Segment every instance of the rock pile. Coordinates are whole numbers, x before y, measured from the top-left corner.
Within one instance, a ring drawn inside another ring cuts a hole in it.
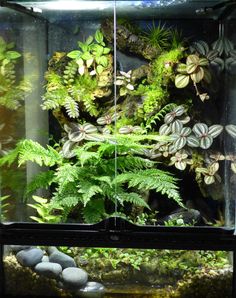
[[[100,283],[96,282],[88,282],[88,276],[87,272],[82,269],[78,268],[73,258],[66,254],[61,252],[55,247],[49,247],[46,254],[42,249],[39,248],[15,245],[8,246],[8,250],[15,254],[17,260],[20,265],[24,267],[29,267],[38,274],[45,277],[54,279],[58,282],[58,287],[63,288],[72,292],[74,297],[93,298],[101,298],[104,296],[105,290],[104,286]]]

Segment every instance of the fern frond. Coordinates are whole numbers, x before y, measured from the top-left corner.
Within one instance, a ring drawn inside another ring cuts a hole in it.
[[[34,177],[32,181],[27,185],[26,190],[24,196],[24,198],[26,198],[37,190],[41,188],[47,189],[51,184],[53,182],[54,176],[54,171],[50,170],[43,172]]]
[[[15,148],[15,149],[12,150],[7,153],[7,154],[0,158],[0,166],[8,165],[7,166],[9,167],[17,160],[19,152],[20,147],[18,143]]]
[[[37,142],[36,142],[32,140],[24,140],[19,143],[19,153],[18,162],[19,166],[28,161],[31,161],[36,163],[41,166],[43,165],[50,166],[55,166],[53,165],[58,164],[62,163],[62,156],[54,149],[50,146],[47,146],[47,150]]]
[[[83,217],[85,222],[88,223],[96,223],[103,219],[106,215],[105,207],[104,205],[104,201],[101,199],[93,199],[84,207],[83,212]]]
[[[65,101],[64,107],[65,107],[67,113],[70,118],[78,118],[79,116],[79,107],[77,102],[70,97],[67,97]]]
[[[95,160],[99,160],[99,156],[98,152],[91,151],[87,151],[83,149],[86,147],[76,147],[73,151],[76,155],[82,167],[86,164],[92,163],[97,161]],[[95,144],[97,144],[96,141]],[[87,143],[88,144],[91,142]]]
[[[78,192],[82,194],[81,200],[83,204],[84,208],[90,200],[95,196],[98,194],[102,194],[103,192],[101,188],[97,185],[95,185],[91,183],[83,181],[80,185]]]
[[[117,183],[119,185],[127,183],[129,188],[133,188],[134,187],[140,190],[155,190],[163,195],[167,195],[167,197],[174,200],[179,205],[183,207],[183,204],[178,191],[178,186],[176,185],[177,179],[173,178],[173,176],[167,172],[161,170],[155,169],[148,169],[146,170],[141,170],[133,172],[124,173],[119,175],[115,178],[114,183]]]
[[[79,168],[74,165],[72,165],[68,163],[69,164],[65,164],[59,167],[55,173],[55,178],[54,180],[57,184],[58,182],[57,192],[59,193],[63,192],[66,187],[67,187],[68,183],[72,183],[74,184],[74,188],[76,188],[76,184],[75,183],[77,179],[79,174],[78,169]]]
[[[173,103],[171,103],[166,105],[154,115],[148,118],[146,122],[146,129],[152,129],[152,126],[156,125],[157,120],[158,121],[161,121],[165,116],[168,112],[172,111],[177,105]]]
[[[118,192],[116,196],[119,202],[128,202],[133,204],[134,205],[148,208],[149,210],[150,208],[146,202],[142,197],[142,196],[137,193],[133,192],[127,193],[129,192]]]

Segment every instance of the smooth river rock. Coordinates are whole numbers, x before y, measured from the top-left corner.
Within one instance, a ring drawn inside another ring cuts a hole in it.
[[[87,283],[88,278],[88,274],[83,269],[71,267],[69,268],[67,268],[62,271],[62,281],[64,285],[68,288],[73,289],[71,290],[76,290],[83,286]]]
[[[30,246],[16,245],[9,245],[8,247],[10,248],[8,249],[14,253],[16,253],[22,250],[28,249],[32,247]]]
[[[105,292],[105,288],[101,283],[95,282],[86,282],[88,283],[77,291],[77,295],[82,298],[101,298],[104,296]]]
[[[41,261],[42,262],[49,262],[49,257],[45,255],[44,255]]]
[[[32,267],[41,262],[44,253],[41,249],[37,248],[28,248],[30,249],[25,249],[20,251],[16,254],[16,258],[19,263],[23,266],[28,267]]]
[[[43,275],[49,278],[55,278],[59,277],[62,271],[62,268],[60,264],[47,262],[41,262],[36,265],[34,269],[37,274]]]
[[[53,253],[49,256],[49,261],[55,263],[57,263],[61,265],[63,269],[70,267],[76,267],[76,264],[73,258],[63,253],[58,251]]]

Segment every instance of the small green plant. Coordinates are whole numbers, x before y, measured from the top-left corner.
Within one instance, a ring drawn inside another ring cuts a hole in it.
[[[119,143],[114,144],[114,140],[103,142],[88,142],[74,149],[76,161],[71,162],[70,159],[64,158],[62,152],[58,152],[49,145],[46,149],[37,143],[30,140],[21,141],[12,152],[0,159],[0,165],[10,164],[17,158],[20,166],[27,161],[31,161],[41,165],[56,166],[56,170],[40,174],[29,184],[30,192],[32,192],[40,187],[48,187],[53,184],[55,191],[52,198],[49,203],[46,199],[34,197],[38,204],[30,206],[36,209],[40,216],[34,219],[40,221],[44,216],[46,220],[64,219],[75,209],[79,207],[86,223],[97,221],[107,216],[105,205],[108,204],[112,205],[117,203],[121,206],[128,204],[140,206],[149,209],[148,202],[145,201],[141,194],[142,190],[154,190],[161,193],[169,198],[174,200],[182,206],[182,203],[178,192],[177,181],[172,175],[156,168],[156,163],[149,160],[142,156],[143,149],[147,147],[136,140],[142,140],[149,136],[134,136],[132,143],[130,137],[122,136],[118,139],[116,135],[116,143],[119,139]],[[63,216],[54,218],[54,209],[59,210],[63,210]],[[117,173],[115,173],[115,162],[117,166]],[[118,156],[114,155],[117,149]]]
[[[7,218],[8,208],[10,204],[6,202],[9,198],[8,194],[7,196],[0,196],[0,221],[2,222],[6,221]]]
[[[39,223],[58,223],[62,221],[62,215],[58,215],[52,214],[52,210],[50,209],[50,205],[48,201],[48,199],[36,196],[33,196],[33,200],[36,202],[33,204],[29,204],[27,205],[33,208],[37,211],[38,217],[34,216],[30,216],[30,218]],[[63,209],[60,207],[54,208],[54,214],[55,212],[56,211],[60,211]]]
[[[178,73],[175,78],[175,86],[178,88],[184,88],[188,85],[190,81],[192,81],[196,91],[196,95],[203,101],[204,101],[209,98],[208,94],[206,93],[200,93],[200,92],[197,86],[200,82],[204,80],[205,82],[210,83],[211,79],[211,75],[207,67],[209,66],[209,62],[206,58],[202,58],[195,54],[192,54],[186,57],[186,64],[182,63],[178,64],[177,71]]]
[[[17,63],[19,64],[19,59],[22,55],[20,53],[14,50],[15,44],[12,42],[8,43],[0,36],[0,106],[3,106],[11,110],[16,110],[21,104],[24,99],[25,95],[31,91],[31,86],[29,82],[25,79],[19,80],[16,75],[16,71]]]

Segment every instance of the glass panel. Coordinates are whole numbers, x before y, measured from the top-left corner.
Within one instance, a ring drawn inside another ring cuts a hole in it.
[[[7,35],[7,43],[14,41],[21,57],[13,58],[17,79],[30,77],[33,81],[29,92],[24,89],[25,101],[18,113],[22,117],[11,126],[16,132],[10,137],[10,114],[17,114],[3,106],[4,121],[1,125],[2,150],[1,195],[3,221],[74,222],[94,223],[110,216],[121,216],[137,224],[172,225],[202,225],[233,226],[235,209],[233,196],[235,167],[234,144],[236,126],[233,117],[234,71],[235,58],[233,10],[229,10],[228,2],[214,1],[55,1],[7,1],[27,6],[37,15],[33,18],[21,13],[15,13],[19,18],[13,18],[12,10],[2,9],[1,30],[3,36]],[[20,168],[14,162],[9,169],[6,165],[17,156],[20,162]],[[19,139],[25,139],[8,155],[7,150],[13,149]],[[3,69],[10,64],[2,58]],[[31,62],[34,57],[36,66]],[[33,143],[30,139],[44,146]]]
[[[26,78],[33,72],[34,77],[40,70],[40,79],[32,84],[33,91],[21,111],[22,118],[21,122],[26,133],[20,135],[9,149],[16,148],[7,155],[6,151],[1,162],[6,170],[2,175],[2,195],[9,195],[9,189],[4,185],[4,181],[23,186],[21,190],[15,189],[17,196],[14,201],[21,202],[24,196],[24,203],[21,210],[16,205],[17,213],[11,214],[10,207],[3,203],[13,199],[2,197],[2,207],[3,221],[31,221],[55,223],[56,222],[77,222],[95,223],[113,214],[115,207],[115,188],[112,182],[115,171],[115,144],[114,137],[108,127],[104,129],[104,121],[109,123],[114,121],[114,115],[110,119],[107,115],[107,109],[113,109],[114,94],[112,41],[108,43],[100,29],[104,17],[113,17],[112,4],[101,7],[100,13],[95,13],[98,3],[94,7],[76,5],[75,10],[65,11],[59,6],[56,11],[48,10],[37,17],[24,17],[23,13],[19,14],[19,20],[13,19],[12,10],[7,14],[6,21],[1,21],[3,25],[3,34],[7,34],[7,30],[13,31],[11,41],[19,43],[22,55],[31,54],[38,63],[35,67],[31,62],[28,67],[20,65],[19,75]],[[10,158],[18,160],[10,166],[14,173],[18,162],[24,180],[27,176],[27,181],[20,182],[16,176],[9,179],[10,171],[7,167]],[[35,134],[44,136],[47,141],[43,143]],[[45,113],[46,119],[42,118],[40,113]],[[19,31],[4,28],[19,28]],[[5,127],[2,126],[2,132],[5,133]],[[49,129],[46,127],[49,118]],[[18,139],[24,140],[17,144]]]
[[[9,152],[14,149],[19,141],[25,138],[37,141],[42,144],[46,144],[48,137],[48,121],[47,114],[40,107],[40,99],[42,95],[42,90],[43,80],[46,64],[46,29],[45,22],[21,14],[8,9],[0,8],[1,17],[0,36],[0,89],[0,156],[7,158]],[[19,168],[9,160],[1,169],[0,174],[1,219],[2,221],[9,220],[18,220],[22,221],[27,215],[27,209],[24,200],[24,189],[27,182],[31,181],[32,177],[39,171],[39,167],[29,163]]]
[[[119,67],[117,74],[117,102],[120,109],[116,123],[119,134],[131,144],[124,163],[121,156],[118,156],[117,190],[121,184],[127,188],[126,196],[117,194],[122,203],[118,209],[120,215],[138,224],[167,225],[165,226],[182,225],[233,226],[235,209],[233,197],[234,156],[232,152],[235,136],[233,132],[235,128],[233,112],[231,108],[236,77],[232,76],[234,62],[235,36],[232,30],[234,21],[213,19],[209,13],[197,17],[196,9],[210,5],[214,11],[223,17],[223,5],[217,10],[213,2],[206,4],[196,1],[187,6],[174,1],[178,8],[178,19],[174,14],[169,14],[174,8],[170,6],[161,6],[159,0],[141,4],[135,3],[140,10],[138,14],[128,13],[124,16],[122,8],[117,5],[117,59]],[[109,37],[111,23],[107,22],[104,28],[106,37]],[[188,17],[181,11],[183,6],[183,12],[188,6],[189,12]],[[149,16],[147,11],[151,8],[153,13]],[[195,18],[191,17],[195,12]]]
[[[207,297],[211,298],[231,297],[232,287],[232,268],[228,260],[228,253],[224,252],[200,251],[179,251],[105,248],[33,247],[29,248],[11,245],[5,247],[4,267],[5,275],[5,286],[6,294],[13,296],[44,297],[75,297],[124,297],[128,298],[161,297],[169,298],[180,297],[194,297],[198,298]]]

